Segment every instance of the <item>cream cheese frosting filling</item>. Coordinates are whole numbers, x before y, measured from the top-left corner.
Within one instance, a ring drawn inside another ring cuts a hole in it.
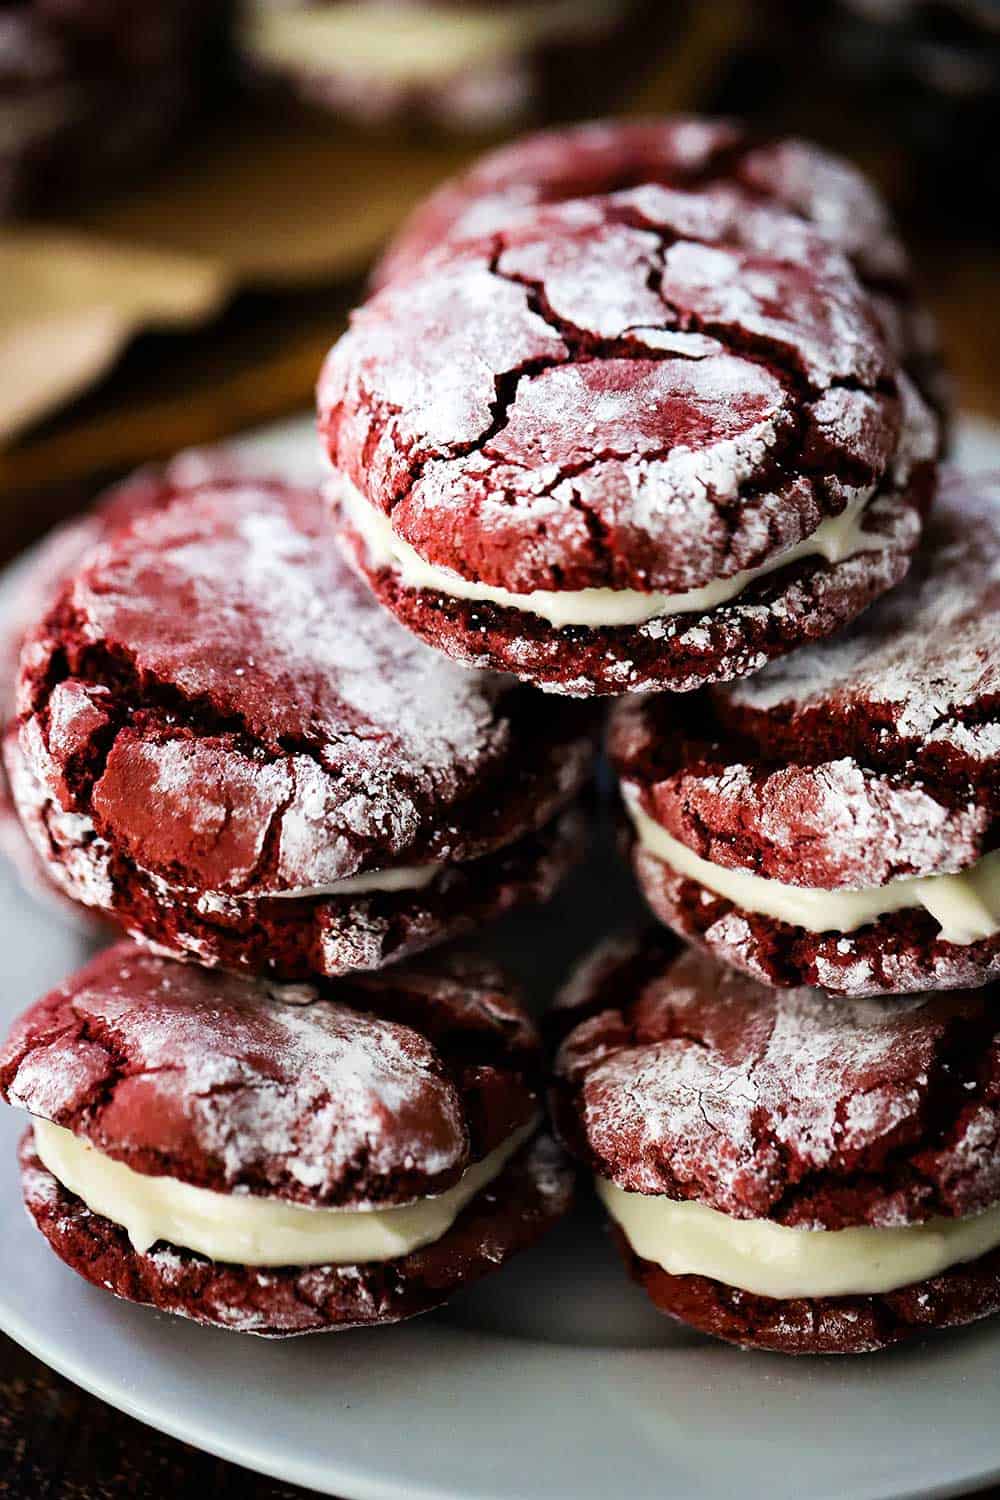
[[[406,866],[366,872],[324,885],[298,888],[268,893],[271,899],[294,899],[379,892],[395,892],[407,890],[423,889],[448,867],[446,861],[434,864]]]
[[[505,6],[483,4],[460,8],[425,5],[383,7],[362,2],[315,6],[266,4],[258,1],[245,25],[245,42],[257,56],[276,67],[315,70],[327,66],[382,82],[401,84],[431,82],[510,57],[565,32],[584,33],[618,17],[623,12],[623,0],[572,0]]]
[[[246,903],[267,900],[311,899],[347,895],[361,895],[377,893],[395,893],[425,889],[448,870],[474,864],[475,859],[464,861],[443,861],[419,865],[406,865],[369,871],[324,884],[236,895],[220,891],[203,892],[200,900],[209,903]],[[160,879],[155,872],[146,869],[142,872],[152,880]]]
[[[481,1160],[469,1166],[458,1182],[441,1194],[392,1207],[309,1208],[275,1199],[203,1189],[171,1177],[142,1174],[101,1152],[67,1130],[39,1117],[33,1120],[36,1152],[48,1171],[91,1210],[124,1229],[137,1253],[145,1253],[159,1240],[214,1260],[248,1266],[349,1265],[392,1260],[443,1238],[465,1206],[494,1179],[538,1127],[537,1115]]]
[[[626,1191],[606,1179],[596,1179],[598,1196],[637,1254],[673,1275],[700,1275],[756,1295],[778,1299],[877,1295],[922,1282],[958,1264],[974,1260],[1000,1246],[1000,1206],[974,1216],[956,1219],[934,1218],[925,1223],[887,1228],[864,1226],[832,1231],[792,1228],[764,1220],[740,1220],[697,1202],[683,1202]]]
[[[804,557],[821,556],[833,564],[863,551],[882,549],[885,539],[862,528],[865,510],[873,492],[868,489],[852,500],[840,515],[824,520],[807,538],[755,568],[747,569],[687,592],[673,594],[649,593],[631,589],[587,588],[582,590],[513,592],[501,587],[469,581],[453,570],[428,563],[414,547],[396,534],[388,517],[371,505],[350,481],[340,475],[334,483],[335,491],[351,522],[362,537],[373,565],[392,567],[406,588],[431,590],[454,598],[493,604],[538,615],[556,628],[574,625],[600,628],[642,625],[657,617],[705,611],[735,598],[753,582]]]
[[[923,907],[940,924],[940,939],[962,947],[1000,933],[1000,850],[988,855],[961,873],[893,880],[884,886],[859,889],[825,889],[794,886],[707,861],[671,835],[641,808],[636,786],[623,785],[623,797],[642,848],[676,872],[695,881],[744,910],[765,915],[812,932],[850,932],[892,912]]]
[[[304,900],[345,895],[350,896],[423,890],[452,865],[449,861],[434,864],[407,866],[370,871],[325,884],[235,895],[220,891],[206,891],[197,895],[196,904],[201,911],[221,910],[272,900]],[[173,889],[155,872],[143,868],[143,874],[166,893]],[[194,894],[190,887],[180,887],[185,890]]]

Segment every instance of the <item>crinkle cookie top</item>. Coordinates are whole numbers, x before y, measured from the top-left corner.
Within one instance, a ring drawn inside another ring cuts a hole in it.
[[[210,480],[227,480],[238,477],[236,460],[223,448],[183,451],[163,466],[152,465],[139,469],[102,494],[91,508],[54,527],[32,551],[30,564],[19,579],[17,589],[0,622],[0,713],[5,720],[13,711],[18,660],[22,639],[48,608],[59,587],[101,537],[145,513],[170,503],[180,488]]]
[[[941,1215],[957,1216],[984,1210],[1000,1201],[1000,1015],[994,990],[855,1001],[809,989],[773,990],[692,951],[667,959],[654,939],[643,974],[641,939],[636,950],[621,957],[622,985],[613,986],[607,963],[594,968],[606,1006],[570,1032],[557,1057],[556,1118],[571,1147],[599,1172],[627,1190],[699,1201],[737,1218],[769,1218],[792,1226],[838,1228],[865,1223],[887,1227]],[[577,994],[576,1003],[591,1012],[589,996]]]
[[[904,282],[908,272],[906,257],[884,202],[863,175],[848,162],[809,143],[794,139],[755,143],[744,129],[728,121],[681,117],[596,123],[539,133],[485,155],[467,171],[443,185],[413,212],[375,273],[379,286],[411,272],[426,256],[439,250],[444,242],[468,240],[506,228],[536,205],[616,191],[649,183],[678,188],[706,187],[713,184],[735,188],[753,202],[770,202],[811,222],[830,242],[852,258],[862,278],[887,287]]]
[[[415,640],[375,603],[336,553],[319,496],[249,479],[180,491],[171,503],[117,530],[88,555],[21,653],[21,750],[38,778],[69,812],[85,815],[117,854],[177,885],[245,896],[316,887],[370,868],[428,858],[461,858],[508,841],[541,822],[571,794],[587,767],[580,721],[511,689],[510,681],[460,668]]]
[[[937,425],[894,367],[871,307],[846,259],[805,223],[720,188],[690,193],[649,186],[535,210],[511,228],[380,293],[361,310],[326,362],[318,390],[321,425],[333,462],[422,556],[471,580],[520,592],[606,587],[681,593],[760,565],[805,538],[851,499],[906,480],[914,464],[933,459]]]
[[[21,1017],[0,1052],[0,1094],[7,1102],[63,1126],[139,1172],[170,1176],[214,1190],[247,1192],[318,1206],[403,1202],[448,1188],[470,1163],[534,1113],[533,1094],[523,1074],[538,1067],[536,1036],[502,975],[480,963],[446,960],[395,969],[384,977],[322,985],[280,985],[169,962],[127,942],[107,950]]]

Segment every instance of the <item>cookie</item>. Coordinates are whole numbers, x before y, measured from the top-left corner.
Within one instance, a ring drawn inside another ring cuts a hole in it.
[[[288,986],[171,963],[125,941],[106,951],[21,1017],[0,1053],[0,1097],[34,1116],[20,1153],[26,1207],[57,1254],[80,1275],[120,1297],[216,1326],[272,1337],[394,1322],[432,1308],[539,1238],[567,1210],[573,1176],[550,1139],[540,1134],[539,1047],[534,1030],[505,976],[478,960],[453,956],[375,977]]]
[[[205,99],[226,13],[224,4],[96,4],[34,0],[0,9],[0,214],[39,211],[49,213],[64,202],[84,200],[159,161],[194,118]]]
[[[931,1330],[967,1323],[1000,1310],[1000,1011],[996,989],[879,999],[849,1000],[809,989],[773,990],[690,949],[678,956],[654,934],[621,953],[618,980],[605,962],[596,994],[583,983],[575,997],[586,1017],[567,1036],[556,1058],[553,1105],[558,1131],[570,1150],[593,1172],[628,1267],[662,1310],[704,1332],[739,1344],[789,1353],[859,1353],[887,1347]]]
[[[769,203],[804,220],[851,260],[859,278],[875,299],[888,340],[927,399],[943,413],[948,407],[947,383],[933,323],[915,295],[908,257],[883,197],[852,163],[808,141],[793,138],[763,139],[734,121],[679,116],[591,123],[539,133],[486,154],[463,173],[445,183],[414,210],[377,267],[372,280],[376,286],[410,275],[429,257],[459,252],[463,244],[511,227],[539,206],[651,184],[682,190],[714,190],[753,206]]]
[[[861,126],[861,146],[892,139],[894,158],[906,168],[892,174],[893,197],[908,224],[921,234],[933,233],[933,226],[946,222],[955,241],[985,243],[990,233],[991,205],[1000,197],[1000,163],[988,146],[1000,129],[1000,28],[993,0],[875,0],[835,0],[821,7],[775,6],[760,30],[761,43],[745,61],[755,110],[767,111],[779,101],[783,118],[823,119],[835,111]],[[757,92],[756,80],[767,78],[765,98]],[[814,64],[803,69],[805,56]]]
[[[18,661],[23,636],[47,610],[62,583],[92,547],[116,527],[145,512],[167,503],[177,488],[213,477],[235,477],[235,460],[223,450],[189,450],[161,467],[151,466],[138,471],[99,497],[91,508],[55,527],[32,551],[0,621],[0,725],[14,720]],[[10,860],[23,884],[32,893],[51,901],[60,914],[100,930],[91,913],[66,897],[50,879],[48,862],[37,854],[18,819],[4,765],[0,759],[0,852]]]
[[[249,0],[239,30],[239,46],[247,73],[282,93],[367,126],[463,131],[506,130],[532,119],[571,114],[620,93],[640,72],[637,43],[647,42],[649,20],[658,13],[649,0],[475,0],[451,0],[344,3],[339,0]]]
[[[670,701],[637,701],[617,708],[608,744],[632,821],[632,863],[654,913],[683,936],[774,986],[814,985],[852,996],[984,985],[1000,976],[1000,656],[996,624],[1000,598],[1000,476],[952,477],[945,483],[919,559],[904,585],[837,638],[766,669],[753,680],[711,690],[679,711]]]
[[[934,482],[937,424],[888,350],[866,295],[844,257],[801,220],[727,196],[651,186],[536,210],[476,248],[387,287],[362,308],[327,360],[317,392],[321,427],[337,475],[330,492],[345,546],[381,601],[412,631],[468,665],[504,670],[553,692],[579,696],[693,688],[750,673],[794,647],[836,632],[905,574]]]
[[[327,539],[328,520],[318,494],[250,478],[194,485],[116,531],[85,558],[23,646],[17,723],[7,737],[7,766],[17,810],[52,878],[67,893],[168,954],[289,979],[379,966],[551,890],[576,853],[577,837],[567,807],[590,772],[593,715],[564,706],[542,706],[510,680],[466,672],[416,641],[379,608]]]
[[[16,8],[24,22],[30,17],[39,34],[58,40],[67,51],[88,65],[90,71],[105,73],[113,69],[165,68],[185,60],[191,67],[208,38],[221,35],[231,16],[228,0],[153,0],[39,0],[22,0]]]

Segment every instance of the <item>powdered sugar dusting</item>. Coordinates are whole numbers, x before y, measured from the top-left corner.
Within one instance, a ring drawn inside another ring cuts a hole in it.
[[[682,242],[671,246],[664,256],[662,291],[665,298],[690,310],[705,323],[739,327],[756,336],[789,346],[809,379],[820,387],[837,378],[851,377],[871,381],[880,373],[882,352],[865,317],[859,288],[848,275],[827,274],[822,280],[804,266],[783,261],[765,262],[738,250]]]
[[[887,206],[869,182],[851,164],[808,142],[792,139],[751,151],[741,164],[740,175],[746,183],[802,214],[831,241],[855,259],[863,275],[884,278],[904,279],[907,273],[906,253],[894,230]]]
[[[414,212],[376,274],[380,283],[406,273],[429,251],[445,242],[459,243],[509,226],[536,205],[605,192],[635,181],[682,188],[695,180],[740,192],[746,212],[748,189],[756,200],[779,205],[811,223],[830,243],[852,256],[863,275],[900,282],[908,275],[906,257],[883,201],[854,165],[805,141],[787,140],[754,149],[737,127],[728,122],[680,117],[584,124],[534,135],[481,157],[468,171],[444,185]]]
[[[262,695],[270,692],[276,735],[309,722],[321,745],[350,740],[352,764],[360,764],[376,782],[384,765],[386,741],[410,764],[434,775],[469,765],[490,743],[496,683],[476,677],[443,660],[399,629],[372,604],[317,531],[323,520],[313,496],[283,497],[254,486],[221,494],[208,487],[189,497],[182,508],[137,524],[130,539],[100,553],[74,590],[74,601],[86,618],[92,639],[125,638],[141,665],[177,683],[186,694],[219,694],[226,709],[257,723]],[[164,631],[162,613],[176,599],[179,617]],[[155,558],[155,582],[148,598],[141,594]]]
[[[23,830],[45,868],[48,877],[67,894],[98,910],[107,909],[113,898],[109,845],[97,835],[92,820],[85,814],[64,810],[62,803],[63,778],[47,748],[38,722],[29,720],[16,736],[9,736],[5,745],[5,767]],[[56,862],[51,859],[54,846],[64,856]]]
[[[761,874],[785,884],[824,889],[865,889],[902,878],[950,873],[964,869],[978,857],[991,821],[989,811],[972,800],[964,807],[943,801],[926,788],[874,773],[846,757],[813,765],[790,765],[776,769],[737,762],[717,771],[683,771],[649,787],[646,800],[650,812],[669,832],[714,864]],[[626,775],[630,759],[629,738],[623,715],[613,739],[615,757]],[[642,705],[630,705],[629,716],[642,717]]]
[[[515,224],[540,204],[572,199],[621,185],[622,180],[668,181],[704,172],[714,156],[739,139],[736,130],[722,122],[680,117],[676,119],[622,123],[588,122],[570,129],[538,133],[479,157],[465,173],[443,184],[414,211],[374,275],[378,286],[411,273],[430,254],[439,253],[444,245],[478,239]]]

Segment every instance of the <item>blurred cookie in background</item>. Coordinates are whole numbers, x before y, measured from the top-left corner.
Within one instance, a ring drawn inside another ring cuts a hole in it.
[[[0,214],[59,209],[68,201],[87,201],[93,191],[114,184],[160,158],[203,103],[220,56],[228,7],[223,1],[140,4],[140,0],[17,0],[0,4]]]
[[[754,8],[756,39],[731,76],[726,94],[727,106],[791,129],[818,130],[851,150],[850,135],[862,151],[882,155],[883,177],[899,210],[941,238],[972,231],[989,234],[1000,183],[1000,161],[994,145],[1000,120],[1000,7],[992,0],[823,0],[807,7],[784,0],[758,0]]]
[[[369,125],[412,125],[466,131],[505,129],[536,119],[589,111],[622,95],[656,51],[655,36],[669,37],[687,12],[686,3],[661,7],[647,0],[484,0],[469,4],[450,0],[247,0],[240,25],[240,49],[248,72],[307,103]]]

